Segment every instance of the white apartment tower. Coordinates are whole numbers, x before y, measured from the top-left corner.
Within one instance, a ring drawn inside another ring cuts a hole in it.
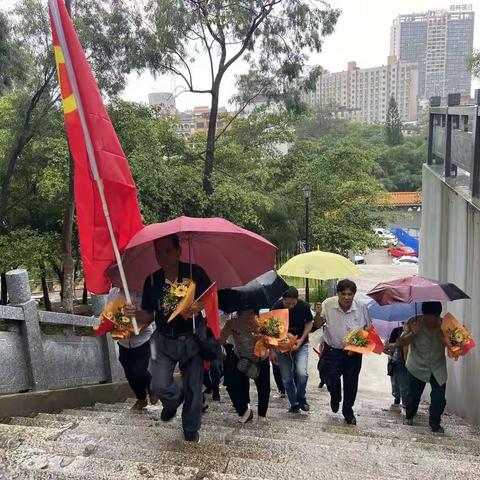
[[[392,96],[396,99],[402,121],[411,121],[416,120],[417,113],[416,102],[416,96],[418,76],[415,64],[399,63],[395,57],[389,57],[388,64],[383,66],[363,69],[357,67],[356,62],[349,62],[346,71],[334,73],[323,71],[317,82],[315,91],[305,94],[304,101],[312,106],[322,108],[333,108],[338,117],[369,123],[385,123],[389,101]]]

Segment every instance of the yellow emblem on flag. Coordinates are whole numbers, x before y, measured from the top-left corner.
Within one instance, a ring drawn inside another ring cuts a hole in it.
[[[74,95],[72,92],[67,72],[65,66],[65,60],[63,52],[60,46],[54,45],[54,52],[57,70],[62,97],[62,102],[65,115],[76,110],[77,106]]]

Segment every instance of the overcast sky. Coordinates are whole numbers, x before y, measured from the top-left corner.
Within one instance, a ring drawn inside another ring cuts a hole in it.
[[[424,11],[429,9],[448,8],[450,4],[463,3],[473,3],[476,13],[474,48],[480,48],[480,2],[476,0],[472,2],[456,2],[445,0],[332,0],[330,5],[343,10],[333,34],[326,38],[321,54],[311,57],[310,64],[320,64],[331,72],[345,70],[348,61],[354,60],[362,68],[386,65],[390,42],[390,27],[394,18],[400,14]],[[129,100],[145,102],[150,91],[172,91],[181,85],[180,81],[171,76],[154,79],[151,75],[145,74],[140,77],[132,75],[123,97]],[[223,81],[220,104],[227,106],[235,86],[235,75],[245,70],[245,64],[234,65]],[[176,100],[178,110],[190,109],[198,105],[209,105],[209,95],[182,93]],[[202,79],[208,71],[206,64],[199,64],[194,70],[196,77]],[[480,81],[474,81],[474,88],[480,88]]]
[[[480,48],[480,0],[462,2],[449,0],[331,0],[331,5],[341,9],[342,13],[333,34],[326,39],[321,53],[311,57],[309,64],[320,64],[331,72],[344,70],[348,61],[354,60],[362,68],[378,66],[386,63],[389,52],[390,34],[390,27],[394,18],[400,14],[424,11],[429,9],[448,8],[450,4],[465,3],[473,3],[476,13],[474,48]],[[178,91],[182,84],[180,80],[172,76],[163,76],[155,79],[149,74],[136,75],[132,74],[129,79],[128,86],[122,96],[128,100],[147,103],[148,93],[156,91]],[[223,80],[220,103],[228,107],[228,101],[234,91],[235,75],[246,71],[246,64],[239,63],[233,65]],[[182,111],[198,105],[209,105],[210,95],[183,93],[176,98],[177,108]],[[204,87],[209,75],[208,65],[199,58],[193,68],[194,77],[197,79],[196,88]],[[13,5],[14,0],[0,0],[0,9]],[[472,88],[480,88],[480,83],[477,79]]]

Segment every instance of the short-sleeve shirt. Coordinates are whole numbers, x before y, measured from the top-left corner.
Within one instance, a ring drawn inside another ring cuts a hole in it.
[[[337,296],[325,300],[322,305],[323,313],[322,315],[326,320],[323,337],[326,344],[335,349],[344,349],[344,337],[352,330],[364,329],[370,327],[371,323],[366,305],[364,305],[354,300],[350,309],[346,312],[340,307]]]
[[[447,382],[447,371],[445,351],[446,347],[440,329],[432,333],[428,332],[424,325],[422,316],[417,316],[420,328],[419,333],[414,340],[410,343],[407,357],[406,366],[407,370],[415,377],[419,380],[426,383],[430,382],[432,374],[440,386]],[[408,334],[410,330],[410,326],[415,317],[406,322],[404,333]]]
[[[163,310],[163,300],[165,293],[165,287],[167,283],[163,269],[160,269],[147,278],[144,285],[142,300],[142,309],[150,313],[154,313],[155,321],[158,333],[174,337],[191,333],[193,332],[193,322],[180,316],[176,316],[171,322],[167,323],[170,313]],[[209,288],[211,284],[210,280],[204,270],[199,265],[191,265],[181,262],[179,264],[179,280],[190,278],[196,283],[195,298],[199,297]],[[203,318],[201,314],[196,315],[196,321],[201,321]]]
[[[298,300],[296,306],[289,310],[289,333],[296,336],[301,337],[304,331],[306,323],[313,321],[312,312],[310,306],[306,302],[302,300]],[[272,306],[271,310],[281,309],[285,308],[282,298]],[[305,340],[305,344],[309,340],[308,335]]]

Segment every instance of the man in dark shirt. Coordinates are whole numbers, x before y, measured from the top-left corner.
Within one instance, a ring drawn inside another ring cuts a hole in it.
[[[135,315],[140,324],[156,323],[156,331],[151,340],[155,350],[150,363],[152,382],[151,388],[159,397],[163,406],[161,417],[162,421],[169,421],[173,419],[179,406],[183,401],[182,420],[185,441],[199,442],[199,431],[201,424],[202,402],[203,363],[198,342],[194,335],[193,322],[195,322],[195,332],[200,335],[206,334],[206,324],[200,312],[203,306],[195,304],[188,310],[167,323],[170,313],[164,310],[163,303],[166,286],[177,281],[192,279],[196,285],[195,297],[197,298],[204,293],[211,283],[207,275],[201,267],[180,262],[180,244],[177,236],[173,235],[155,240],[155,251],[158,262],[162,267],[145,280],[142,301],[142,309],[138,310],[134,305],[128,309],[127,314]],[[174,380],[173,375],[177,362],[182,374],[183,390],[179,389]]]
[[[280,300],[272,306],[272,310],[287,308],[289,309],[289,333],[298,336],[298,340],[292,351],[287,353],[277,352],[277,358],[284,386],[291,406],[289,412],[292,413],[298,413],[300,409],[304,411],[309,411],[310,407],[306,399],[306,389],[308,378],[308,347],[309,337],[313,324],[313,316],[309,305],[305,302],[298,299],[298,290],[293,287],[289,287]]]

